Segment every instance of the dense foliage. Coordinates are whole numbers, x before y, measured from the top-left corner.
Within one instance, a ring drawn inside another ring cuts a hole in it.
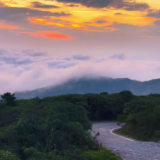
[[[92,137],[89,131],[91,128],[91,122],[97,121],[116,120],[117,116],[120,122],[126,122],[126,125],[120,130],[117,132],[142,140],[160,140],[160,95],[156,94],[152,94],[147,96],[134,96],[130,91],[125,91],[115,94],[109,94],[105,92],[98,94],[74,94],[52,97],[47,97],[42,99],[36,98],[25,100],[16,100],[14,94],[6,93],[0,97],[2,98],[0,105],[0,159],[3,160],[107,160],[119,160],[120,158],[116,156],[109,151],[101,147]]]
[[[13,105],[9,105],[6,100],[0,103],[0,158],[2,160],[107,160],[120,160],[120,158],[116,156],[109,151],[101,147],[91,136],[89,131],[91,128],[91,123],[89,119],[93,121],[102,120],[114,120],[118,114],[122,113],[123,108],[124,104],[135,97],[129,92],[126,91],[118,94],[109,95],[105,93],[100,94],[74,95],[70,95],[54,97],[49,97],[42,99],[36,98],[28,100],[18,100],[12,99]],[[15,96],[10,94],[9,97]]]
[[[59,101],[67,101],[76,105],[79,105],[85,108],[88,112],[88,118],[92,121],[98,121],[115,120],[117,117],[117,115],[123,113],[123,111],[125,104],[135,98],[135,96],[133,96],[131,92],[127,91],[122,91],[122,92],[115,94],[111,94],[109,95],[108,93],[104,92],[100,94],[75,94],[60,96],[56,96],[54,99],[54,100]]]
[[[147,141],[150,140],[156,141],[160,140],[160,95],[158,94],[150,94],[152,95],[144,96],[139,96],[127,103],[126,103],[124,111],[124,114],[118,116],[119,121],[124,121],[127,123],[126,124],[121,130],[117,131],[122,134],[127,135],[134,138]]]

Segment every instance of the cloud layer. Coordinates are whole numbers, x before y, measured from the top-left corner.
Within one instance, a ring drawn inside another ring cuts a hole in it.
[[[123,9],[129,11],[142,11],[146,10],[150,8],[148,4],[147,3],[143,3],[134,1],[127,0],[129,1],[123,0],[57,0],[58,2],[75,3],[81,4],[88,7],[101,8],[108,8],[113,7],[117,9]]]
[[[65,57],[66,56],[61,56],[40,52],[35,52],[30,50],[26,50],[19,52],[8,52],[4,50],[0,50],[0,76],[1,94],[8,91],[12,92],[19,91],[30,90],[47,86],[60,84],[72,78],[89,77],[98,77],[103,76],[115,78],[125,78],[127,77],[132,79],[141,80],[149,80],[153,78],[158,78],[160,75],[160,65],[159,61],[149,60],[139,60],[127,57],[125,55],[121,54],[114,55],[110,57],[103,57],[105,58],[80,55],[76,55]]]

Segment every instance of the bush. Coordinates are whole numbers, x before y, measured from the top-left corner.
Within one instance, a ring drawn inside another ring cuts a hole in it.
[[[122,159],[116,156],[114,155],[116,154],[114,154],[110,151],[104,148],[99,149],[101,150],[95,151],[88,151],[86,152],[86,156],[88,159],[89,160],[122,160]]]
[[[0,150],[0,160],[20,160],[16,155],[8,151],[4,150]]]

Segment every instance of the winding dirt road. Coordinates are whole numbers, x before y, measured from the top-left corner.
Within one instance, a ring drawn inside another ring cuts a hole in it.
[[[111,150],[117,155],[121,157],[122,157],[123,160],[160,160],[160,143],[150,142],[142,142],[124,137],[115,134],[114,135],[113,130],[120,127],[114,122],[106,122],[104,123],[94,123],[92,127],[92,133],[93,135],[99,132],[100,134],[97,138],[98,141],[105,147]]]

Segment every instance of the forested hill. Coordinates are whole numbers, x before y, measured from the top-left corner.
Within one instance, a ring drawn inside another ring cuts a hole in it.
[[[73,79],[69,81],[57,86],[53,86],[39,89],[33,90],[32,91],[18,92],[16,93],[16,97],[19,99],[25,99],[37,97],[44,98],[44,97],[60,95],[70,94],[79,93],[77,94],[95,93],[108,92],[109,94],[121,92],[121,91],[126,90],[130,91],[135,95],[147,95],[151,93],[160,93],[160,79],[143,82],[131,80],[129,79],[122,79],[102,78],[92,78],[88,79],[86,78],[83,78],[79,79]]]
[[[32,99],[16,100],[15,94],[7,93],[1,95],[2,100],[0,102],[0,160],[121,160],[121,158],[117,157],[109,151],[103,148],[95,141],[95,137],[99,135],[97,132],[93,138],[88,130],[91,130],[91,122],[100,121],[112,121],[118,119],[119,122],[124,122],[127,124],[118,132],[121,134],[133,137],[134,138],[147,141],[149,140],[160,141],[160,94],[151,94],[147,96],[136,96],[128,91],[123,91],[115,94],[109,94],[105,92],[98,94],[74,94],[50,97],[48,97],[41,99],[37,97]]]
[[[95,137],[92,137],[90,132],[87,131],[92,129],[91,121],[104,120],[115,120],[118,114],[123,113],[124,105],[129,100],[136,98],[129,92],[125,91],[114,95],[109,95],[105,93],[99,94],[75,95],[69,95],[53,97],[47,97],[42,99],[36,98],[24,100],[16,100],[15,94],[6,93],[1,95],[2,99],[0,106],[0,160],[121,160],[121,158],[116,156],[110,151],[102,147],[98,143],[95,138],[98,133],[95,133]]]

